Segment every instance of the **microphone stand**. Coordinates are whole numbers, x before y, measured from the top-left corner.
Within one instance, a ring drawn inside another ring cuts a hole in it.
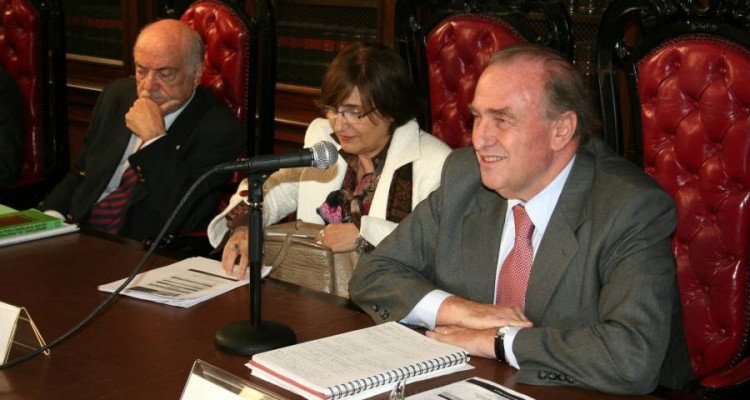
[[[235,322],[222,327],[216,334],[215,340],[217,348],[225,352],[250,356],[265,351],[290,345],[296,343],[296,336],[293,330],[282,324],[271,321],[262,321],[261,316],[261,276],[263,237],[262,204],[263,200],[262,187],[263,181],[267,178],[267,174],[252,174],[248,178],[250,200],[249,205],[249,231],[250,237],[249,244],[250,272],[249,286],[250,296],[250,319]]]

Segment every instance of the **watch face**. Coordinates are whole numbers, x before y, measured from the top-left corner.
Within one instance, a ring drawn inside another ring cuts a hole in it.
[[[510,326],[500,326],[502,327],[498,327],[496,331],[496,337],[503,339],[505,335],[506,335],[510,328]]]

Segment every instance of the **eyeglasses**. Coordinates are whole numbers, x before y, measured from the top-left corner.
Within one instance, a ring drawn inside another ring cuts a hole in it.
[[[330,120],[334,120],[337,116],[341,116],[347,123],[355,123],[359,122],[368,115],[375,111],[377,108],[373,108],[367,111],[359,111],[355,109],[346,108],[339,110],[332,106],[323,106],[322,109],[323,114]]]

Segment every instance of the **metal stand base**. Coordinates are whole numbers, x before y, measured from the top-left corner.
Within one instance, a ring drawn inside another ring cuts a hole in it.
[[[236,322],[222,327],[216,334],[215,341],[217,348],[224,352],[251,356],[258,353],[294,344],[296,343],[296,336],[293,330],[282,324],[271,321],[261,321],[260,325],[256,326],[248,320]]]

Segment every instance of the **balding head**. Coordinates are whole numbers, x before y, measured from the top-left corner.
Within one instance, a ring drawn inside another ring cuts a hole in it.
[[[205,51],[205,47],[201,36],[188,25],[178,20],[170,19],[163,19],[145,26],[141,31],[136,40],[134,51],[145,41],[153,42],[153,46],[161,45],[162,51],[180,52],[193,73],[199,68],[202,68]]]
[[[200,35],[184,23],[173,19],[165,19],[150,24],[143,28],[136,41],[133,52],[136,69],[136,76],[139,97],[149,97],[161,106],[171,100],[166,112],[174,111],[186,103],[199,83],[203,68],[204,46]]]

